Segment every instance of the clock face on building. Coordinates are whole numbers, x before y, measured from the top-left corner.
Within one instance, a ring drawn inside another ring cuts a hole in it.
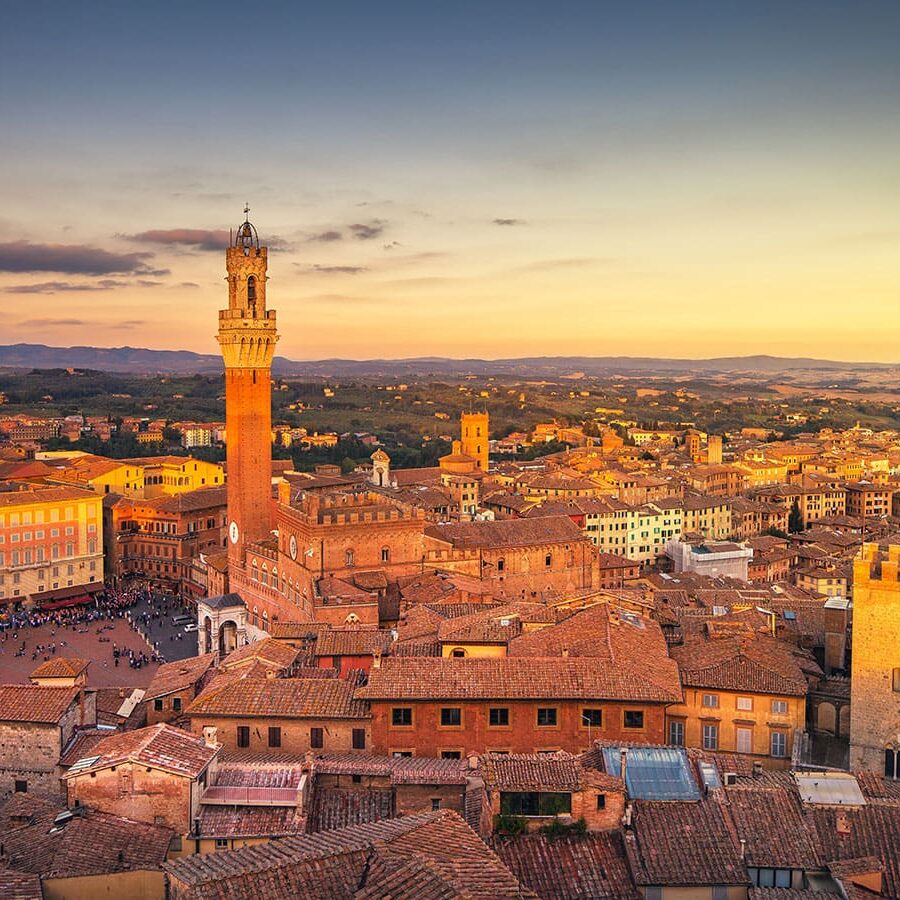
[[[296,560],[297,556],[298,549],[297,540],[295,535],[291,535],[289,542],[289,549],[290,555],[292,560]]]
[[[237,523],[234,521],[232,521],[229,528],[229,537],[232,543],[235,544],[238,542],[239,536],[239,529]]]

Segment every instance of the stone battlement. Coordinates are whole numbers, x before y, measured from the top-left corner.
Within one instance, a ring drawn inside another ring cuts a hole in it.
[[[892,583],[897,583],[900,591],[900,579],[898,579],[898,567],[900,567],[900,545],[890,544],[886,555],[876,543],[864,543],[854,562],[854,585],[873,582]]]

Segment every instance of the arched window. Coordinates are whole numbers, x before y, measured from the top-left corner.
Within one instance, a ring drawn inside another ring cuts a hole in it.
[[[894,748],[889,746],[885,748],[885,759],[884,774],[885,778],[900,779],[900,750]]]
[[[279,585],[278,576],[278,572],[276,568],[273,568],[272,573],[272,587],[278,591]]]
[[[251,567],[251,581],[258,581],[258,566],[256,560],[253,559]]]
[[[351,612],[345,619],[345,623],[350,625],[358,623],[359,620],[357,615]]]
[[[258,608],[254,605],[252,612],[251,618],[252,624],[256,627],[258,627],[259,618],[258,615]]]
[[[267,564],[264,563],[262,567],[261,578],[262,583],[268,586],[269,582],[269,575],[268,571]]]
[[[347,549],[345,552],[345,567],[352,567],[354,564],[354,554],[353,549]]]
[[[381,560],[384,564],[390,562],[390,548],[386,547],[381,547]]]
[[[502,573],[505,569],[505,559],[500,557],[497,561],[497,571]]]
[[[256,301],[256,280],[254,275],[249,275],[247,281],[247,291],[248,303],[251,305],[255,305]]]

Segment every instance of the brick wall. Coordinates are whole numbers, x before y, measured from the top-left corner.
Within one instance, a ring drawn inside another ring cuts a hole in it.
[[[24,781],[28,792],[47,794],[59,794],[61,790],[56,769],[61,751],[60,728],[56,725],[40,725],[32,723],[0,722],[0,800],[7,800],[14,793],[16,781]]]
[[[192,812],[191,803],[192,781],[188,778],[172,774],[161,770],[127,762],[113,767],[66,778],[68,805],[73,806],[77,800],[83,805],[120,816],[151,824],[165,824],[184,836],[190,831]]]
[[[16,781],[24,781],[28,792],[58,795],[62,792],[57,767],[61,753],[79,725],[92,725],[96,723],[96,696],[93,692],[85,691],[74,700],[58,723],[51,724],[15,722],[0,722],[0,800],[6,799],[14,792]]]
[[[899,546],[890,546],[890,559],[880,562],[880,568],[874,564],[875,545],[865,544],[863,550],[863,558],[855,560],[853,591],[850,730],[850,767],[884,773],[885,747],[898,748],[900,729],[900,691],[894,690],[893,671],[900,666],[897,645],[900,632],[900,582],[898,578]]]
[[[146,705],[147,722],[148,726],[163,722],[170,722],[181,715],[195,697],[197,691],[192,687],[187,687],[182,690],[148,701]],[[155,709],[157,702],[161,703],[162,710]],[[176,702],[180,700],[180,709]]]
[[[360,752],[373,752],[370,721],[366,719],[306,719],[200,716],[191,716],[191,731],[196,734],[204,735],[204,729],[216,729],[214,740],[223,745],[225,752],[242,751],[277,755],[287,753],[304,753],[311,749],[327,753],[352,752],[352,729],[364,729],[366,733],[366,748]],[[249,747],[237,747],[238,726],[249,726]],[[281,747],[269,747],[269,727],[281,728]],[[310,744],[312,728],[321,728],[323,733],[323,747],[314,749]],[[207,736],[213,740],[211,733],[207,732]]]
[[[564,750],[573,754],[588,749],[593,741],[599,739],[665,743],[665,714],[663,705],[593,701],[489,701],[467,702],[384,701],[372,700],[372,753],[390,754],[396,751],[412,751],[414,755],[440,757],[442,751],[458,751],[464,757],[472,753],[481,754],[491,749],[517,753],[531,753],[543,750]],[[391,710],[395,707],[413,707],[413,723],[412,727],[392,727]],[[462,727],[441,727],[440,722],[441,707],[461,707]],[[557,727],[538,727],[536,723],[538,707],[557,708]],[[490,707],[509,708],[509,727],[492,727],[488,725]],[[625,729],[623,721],[625,709],[644,711],[644,727],[640,729]],[[582,724],[582,711],[586,708],[602,708],[602,727],[587,727]]]
[[[620,827],[625,808],[625,790],[616,791],[604,790],[588,786],[582,789],[571,793],[571,820],[576,821],[583,818],[589,831],[605,831]],[[488,795],[493,821],[500,814],[501,808],[500,790],[491,790]],[[534,831],[547,824],[551,817],[528,817],[527,823],[530,831]]]

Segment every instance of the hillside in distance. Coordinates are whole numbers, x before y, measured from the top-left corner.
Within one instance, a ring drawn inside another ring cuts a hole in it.
[[[337,359],[302,361],[276,356],[272,371],[279,376],[319,377],[324,378],[419,376],[506,375],[527,378],[545,377],[557,378],[580,374],[588,375],[631,374],[747,373],[772,376],[787,372],[807,371],[830,372],[889,370],[899,366],[884,363],[848,362],[807,358],[786,358],[763,355],[726,357],[694,360],[644,357],[581,356],[529,357],[493,360],[434,357],[359,360]],[[128,372],[136,374],[209,374],[222,371],[222,359],[216,354],[126,347],[104,348],[85,346],[61,347],[21,343],[0,346],[0,367],[14,369],[86,368],[109,372]]]

